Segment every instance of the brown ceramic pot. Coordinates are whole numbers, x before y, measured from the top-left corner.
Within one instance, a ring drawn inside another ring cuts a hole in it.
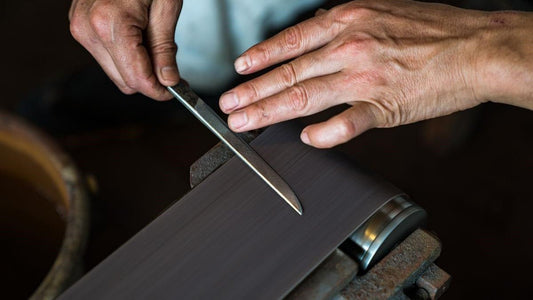
[[[0,111],[0,173],[26,184],[29,189],[33,189],[46,201],[50,201],[45,205],[52,205],[52,211],[61,216],[62,220],[59,224],[62,226],[56,249],[59,249],[53,261],[54,253],[50,262],[51,268],[45,270],[44,278],[33,292],[31,299],[54,299],[74,281],[80,270],[80,264],[88,233],[88,202],[86,193],[79,173],[69,157],[46,135],[17,117],[4,112]],[[18,200],[10,204],[4,204],[9,206],[11,215],[5,217],[15,219],[13,227],[18,226],[18,219],[24,220],[24,212],[32,208],[10,209],[14,206],[21,205],[23,201]],[[32,244],[28,241],[22,241],[29,245],[38,245],[32,249],[23,249],[29,253],[40,251],[39,242]],[[11,195],[7,194],[0,197],[6,203]],[[33,236],[46,242],[46,238],[33,233]],[[4,193],[9,193],[10,186],[4,184]],[[38,209],[33,209],[32,213],[40,218]],[[11,238],[16,240],[19,229]],[[43,232],[41,228],[37,228],[37,232]],[[32,234],[21,237],[27,239]],[[17,261],[10,264],[16,267]],[[25,228],[25,232],[32,230]],[[2,230],[10,230],[9,227]]]

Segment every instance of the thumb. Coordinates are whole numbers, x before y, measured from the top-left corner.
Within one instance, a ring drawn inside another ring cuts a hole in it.
[[[307,144],[319,148],[330,148],[350,140],[368,130],[377,126],[377,121],[376,116],[373,110],[374,108],[372,104],[365,102],[357,102],[350,108],[326,121],[308,126],[301,132],[301,140]]]
[[[176,26],[182,5],[182,1],[176,0],[154,0],[150,8],[149,17],[149,23],[147,29],[147,46],[150,52],[153,62],[154,71],[160,83],[165,86],[169,86],[177,84],[180,78],[176,60],[177,47],[174,40],[174,35]]]

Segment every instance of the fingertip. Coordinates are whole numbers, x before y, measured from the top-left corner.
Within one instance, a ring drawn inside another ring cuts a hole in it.
[[[235,60],[234,65],[234,67],[237,73],[242,74],[247,74],[247,72],[252,66],[252,62],[249,55],[246,53],[243,54]]]
[[[234,112],[228,116],[228,125],[232,131],[239,132],[241,132],[245,130],[247,128],[245,128],[249,121],[246,111],[241,110],[241,111]]]
[[[309,136],[306,130],[303,130],[300,136],[301,139],[303,143],[308,144],[306,145],[311,145],[311,143],[309,137]]]
[[[369,129],[375,127],[375,119],[373,114],[371,111],[371,104],[359,102],[355,104],[350,108],[326,121],[321,123],[311,125],[304,129],[308,134],[311,144],[318,148],[330,148],[346,142],[358,136]]]
[[[334,134],[332,134],[331,129],[327,122],[322,122],[324,123],[314,124],[309,126],[304,129],[301,136],[302,140],[307,144],[320,149],[325,149],[333,147],[339,144],[338,137]],[[304,138],[308,138],[308,142],[304,141]],[[305,132],[306,137],[303,136]]]
[[[219,106],[221,110],[225,113],[229,114],[237,108],[239,104],[239,100],[235,92],[229,91],[223,94],[222,94],[220,98],[219,99]]]
[[[164,86],[173,86],[179,83],[180,79],[180,77],[178,69],[176,66],[165,66],[161,68],[160,69],[160,74],[159,79],[160,77],[160,83]]]

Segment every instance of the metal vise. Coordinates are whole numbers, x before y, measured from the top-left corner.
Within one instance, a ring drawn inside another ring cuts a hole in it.
[[[425,222],[426,214],[423,209],[409,200],[408,196],[404,195],[390,200],[376,212],[312,272],[286,297],[290,299],[333,299],[337,300],[366,299],[437,299],[444,293],[450,284],[451,276],[434,264],[441,251],[440,241],[433,235],[420,228]],[[190,169],[190,183],[193,188],[234,155],[224,144],[219,143],[194,163]],[[240,136],[248,142],[256,138],[256,133],[247,133]]]

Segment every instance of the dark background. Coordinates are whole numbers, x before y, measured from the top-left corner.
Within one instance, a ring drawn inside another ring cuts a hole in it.
[[[0,108],[24,116],[50,134],[74,159],[81,170],[99,183],[92,200],[92,227],[85,258],[86,269],[93,267],[188,190],[188,166],[217,142],[211,134],[174,103],[158,103],[139,96],[123,97],[102,74],[89,54],[69,36],[67,13],[70,3],[66,1],[39,1],[22,0],[0,2],[0,25],[2,29],[0,56],[2,62]],[[478,108],[447,117],[392,129],[373,130],[339,148],[364,166],[383,176],[404,190],[430,214],[428,228],[436,233],[443,243],[443,253],[436,263],[453,276],[452,285],[444,299],[478,298],[482,299],[525,298],[529,296],[530,271],[533,266],[533,221],[530,216],[533,206],[532,180],[533,176],[533,112],[499,104],[485,104]],[[454,1],[457,5],[490,9],[501,8],[528,8],[522,1]]]

